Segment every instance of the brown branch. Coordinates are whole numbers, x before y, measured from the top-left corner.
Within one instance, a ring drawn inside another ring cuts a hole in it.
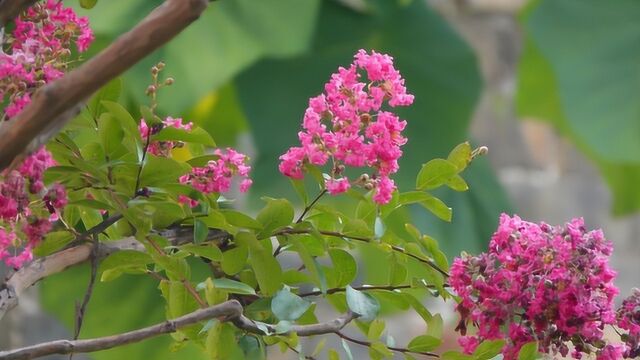
[[[24,152],[35,150],[76,114],[70,109],[77,108],[89,96],[153,51],[166,43],[199,17],[208,4],[208,0],[166,0],[130,31],[121,36],[100,53],[61,78],[43,87],[36,92],[31,103],[7,126],[0,128],[0,136],[3,140],[0,144],[0,170],[5,168]],[[55,129],[50,133],[45,134],[35,143],[30,143],[47,129]],[[9,2],[25,2],[13,0],[4,0],[3,4]],[[13,5],[6,5],[8,9]]]
[[[37,1],[35,0],[0,0],[0,27],[4,26],[9,22],[16,18],[20,13],[22,11]]]
[[[47,277],[61,272],[70,267],[84,263],[90,259],[92,251],[93,244],[85,243],[61,251],[48,256],[37,259],[11,275],[5,283],[0,285],[0,320],[10,310],[18,305],[19,298],[24,291],[39,281]],[[97,259],[101,259],[115,252],[123,250],[146,251],[145,246],[133,237],[128,237],[118,241],[100,242],[97,251]],[[189,227],[179,227],[165,231],[160,234],[166,238],[175,246],[193,241],[193,229]],[[207,240],[210,241],[229,238],[229,234],[220,230],[210,230]]]
[[[200,309],[188,314],[156,325],[116,335],[93,339],[83,340],[58,340],[39,344],[9,351],[0,351],[0,360],[14,360],[29,359],[54,354],[84,353],[104,350],[140,341],[163,334],[175,332],[177,329],[203,321],[215,318],[222,322],[230,321],[239,328],[248,332],[265,335],[272,335],[276,333],[274,325],[254,322],[243,315],[243,308],[237,300],[232,300],[203,309]],[[280,334],[285,335],[295,333],[299,336],[310,336],[322,334],[337,333],[358,316],[350,312],[342,316],[328,322],[305,325],[293,325],[290,329]],[[267,333],[262,329],[267,329]]]
[[[402,353],[417,354],[426,356],[431,357],[439,358],[440,356],[438,354],[430,352],[413,351],[407,348],[403,348],[390,346],[386,346],[389,350]],[[368,341],[360,340],[351,337],[339,331],[334,333],[341,338],[345,340],[362,346],[371,347],[372,343]]]
[[[292,325],[285,333],[278,333],[281,335],[285,335],[293,333],[303,337],[324,334],[334,333],[338,332],[346,326],[350,322],[359,316],[351,312],[349,312],[333,320],[322,323],[303,325]],[[271,335],[278,334],[275,325],[263,323],[259,323],[244,316],[240,316],[231,320],[235,326],[249,332],[264,335]]]
[[[93,235],[92,250],[90,257],[91,271],[88,285],[84,295],[83,300],[81,304],[76,303],[76,320],[74,336],[74,340],[78,339],[81,331],[88,304],[93,294],[96,279],[98,270],[98,265],[99,261],[97,257],[97,253],[99,242],[97,235]],[[72,355],[68,358],[71,360]]]
[[[363,285],[365,286],[354,287],[352,288],[359,291],[363,291],[386,290],[391,291],[405,289],[410,289],[415,287],[408,285],[399,285],[395,286],[391,285],[385,286],[373,286]],[[318,296],[323,295],[323,293],[320,289],[315,291],[312,291],[298,294],[299,297],[303,297]],[[326,294],[328,295],[340,292],[345,292],[347,288],[331,288],[326,290]]]
[[[433,260],[421,257],[408,252],[403,248],[398,246],[388,244],[395,251],[415,259],[427,265],[446,277],[449,277],[448,272],[438,266]],[[343,234],[339,232],[322,230],[317,230],[320,234],[328,236],[336,237],[369,243],[374,243],[373,239],[366,237]],[[301,229],[285,228],[273,234],[273,236],[279,235],[296,234],[311,234],[311,230]]]
[[[55,354],[85,353],[108,349],[140,341],[163,334],[175,332],[177,329],[203,321],[219,317],[221,321],[225,321],[226,319],[241,316],[243,310],[241,305],[236,300],[232,300],[204,309],[200,309],[186,315],[148,327],[116,335],[86,340],[58,340],[39,344],[18,349],[0,352],[0,360],[9,360],[30,359]]]

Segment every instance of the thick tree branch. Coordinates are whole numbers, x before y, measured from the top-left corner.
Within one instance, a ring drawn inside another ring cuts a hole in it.
[[[122,73],[153,51],[166,43],[199,17],[208,4],[208,0],[167,0],[163,4],[150,13],[146,18],[130,31],[124,34],[96,56],[61,78],[45,86],[37,91],[31,103],[7,126],[0,127],[0,136],[3,140],[0,144],[0,170],[4,169],[25,151],[33,151],[43,144],[78,112],[72,110],[109,81]],[[6,3],[7,13],[15,6],[8,3],[25,3],[25,0],[0,0]],[[38,137],[36,143],[31,142]]]
[[[15,18],[20,14],[20,12],[36,2],[36,0],[0,0],[0,27],[2,27]]]
[[[140,341],[163,334],[174,332],[179,328],[214,318],[224,322],[230,321],[239,328],[248,332],[266,335],[276,334],[275,326],[270,324],[258,323],[248,318],[243,315],[243,308],[237,300],[231,300],[221,304],[198,310],[178,318],[145,328],[116,335],[93,339],[83,340],[58,340],[39,344],[9,351],[0,351],[0,360],[10,360],[31,359],[48,355],[55,354],[85,353],[108,349]],[[305,325],[294,325],[281,335],[295,333],[299,336],[310,336],[322,334],[337,333],[358,316],[350,312],[342,316],[330,321],[322,323]],[[267,328],[268,334],[263,330]]]
[[[232,300],[204,309],[197,310],[189,314],[148,327],[116,335],[86,340],[58,340],[35,345],[13,350],[0,352],[0,359],[5,360],[31,359],[52,354],[85,353],[108,349],[140,341],[163,334],[175,332],[177,329],[203,321],[218,317],[222,321],[232,318],[236,318],[242,314],[243,309],[239,302]]]
[[[39,281],[47,277],[61,272],[70,267],[84,263],[90,259],[94,244],[86,243],[66,249],[48,256],[38,259],[14,273],[5,283],[0,285],[0,319],[10,310],[18,305],[19,298],[24,291]],[[117,251],[125,250],[146,251],[145,246],[133,237],[129,237],[118,241],[108,242],[100,242],[96,251],[96,258],[101,259]],[[193,241],[193,228],[174,228],[161,233],[175,246]],[[207,238],[209,241],[227,238],[230,234],[219,230],[211,230]]]

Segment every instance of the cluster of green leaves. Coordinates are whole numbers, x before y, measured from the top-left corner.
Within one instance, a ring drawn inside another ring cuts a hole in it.
[[[518,70],[517,108],[519,115],[549,122],[571,141],[596,164],[613,193],[613,212],[619,216],[640,209],[640,196],[636,188],[640,173],[640,110],[637,99],[640,89],[637,66],[638,50],[635,39],[640,35],[638,28],[634,26],[635,20],[640,13],[640,3],[630,0],[618,1],[613,4],[605,4],[596,0],[576,1],[541,0],[533,2],[524,10],[521,19],[525,32],[525,44]]]
[[[219,300],[225,296],[274,296],[286,286],[298,297],[302,288],[308,292],[345,289],[326,295],[346,310],[346,286],[355,281],[380,286],[406,286],[398,290],[363,290],[379,302],[381,314],[413,308],[425,319],[432,317],[416,299],[445,293],[441,274],[425,264],[426,259],[446,269],[447,260],[433,237],[447,239],[441,246],[447,254],[482,250],[500,212],[509,206],[484,159],[467,170],[466,181],[477,191],[466,193],[446,191],[465,187],[448,165],[440,166],[446,180],[441,189],[417,184],[415,190],[395,195],[391,204],[381,209],[378,217],[370,198],[351,192],[351,197],[335,206],[321,205],[309,214],[309,220],[294,226],[310,234],[279,236],[284,254],[298,253],[305,271],[278,270],[268,253],[274,250],[265,237],[273,230],[258,217],[245,216],[213,198],[202,199],[205,204],[191,212],[174,202],[178,194],[199,195],[176,183],[174,176],[203,161],[202,145],[212,145],[205,137],[174,153],[173,160],[150,158],[142,180],[154,195],[131,200],[135,185],[135,164],[140,158],[140,141],[132,141],[133,123],[129,118],[120,129],[110,125],[95,133],[90,122],[74,124],[68,133],[86,162],[96,168],[97,182],[81,159],[61,160],[61,167],[52,170],[49,180],[64,179],[78,187],[92,185],[75,193],[67,219],[81,230],[92,227],[102,219],[100,211],[124,211],[125,218],[108,229],[102,240],[143,233],[177,222],[194,227],[194,243],[171,249],[173,260],[168,261],[128,252],[105,261],[100,270],[104,281],[97,285],[92,309],[83,329],[84,336],[96,336],[128,330],[161,320],[166,313],[156,280],[148,276],[120,276],[152,271],[164,272],[168,266],[170,281],[180,282],[186,274],[204,298],[209,276]],[[213,2],[200,20],[173,41],[128,72],[119,102],[136,119],[148,110],[139,108],[150,66],[163,59],[177,80],[170,92],[159,95],[159,113],[183,114],[185,119],[197,123],[221,145],[233,145],[241,134],[252,131],[257,153],[253,164],[254,193],[272,193],[277,199],[253,200],[262,214],[291,208],[283,198],[293,194],[284,181],[277,181],[276,158],[295,142],[295,132],[309,97],[317,94],[335,66],[347,63],[358,48],[371,48],[392,54],[418,101],[401,115],[409,120],[407,145],[397,180],[402,188],[412,188],[419,165],[431,154],[442,154],[465,138],[470,116],[481,87],[473,53],[435,12],[422,1],[367,1],[367,8],[350,8],[340,1],[324,0],[228,0]],[[163,1],[129,0],[96,1],[84,0],[79,3],[85,8],[98,39],[91,49],[94,54]],[[86,282],[86,268],[46,280],[42,290],[45,307],[73,326],[72,302],[82,297],[83,288],[68,286]],[[155,358],[201,358],[201,350],[188,345],[176,353],[166,352],[161,339],[92,355],[98,359],[151,356]],[[110,109],[101,100],[117,102],[113,86],[100,92],[103,99],[92,102],[94,119],[126,116],[121,109]],[[241,238],[240,245],[222,249],[205,240],[210,227],[221,228]],[[73,239],[69,231],[57,231],[42,245],[41,255],[57,250]],[[240,338],[239,344],[248,353],[261,352],[265,344],[252,336]],[[375,241],[367,242],[320,234],[321,242],[312,229],[347,233]],[[163,294],[179,300],[186,293],[176,284],[162,289]],[[221,324],[214,326],[221,341],[229,340],[231,325]],[[265,322],[281,322],[264,299]],[[271,276],[257,275],[254,267],[270,269],[283,286],[277,287]],[[212,277],[209,266],[198,258],[220,264],[218,272],[228,278]],[[173,305],[173,313],[191,310],[196,304],[190,299],[183,305]],[[134,303],[148,310],[147,316],[132,315]],[[99,138],[115,140],[91,156],[91,148],[101,148]],[[457,209],[452,225],[438,220],[453,218],[447,203]],[[207,331],[195,336],[193,331],[180,334],[201,341]],[[371,342],[389,345],[395,341],[375,339],[366,332]],[[111,166],[99,161],[105,151],[111,158]],[[165,135],[189,142],[185,133]],[[309,201],[304,186],[294,187]],[[423,170],[420,176],[430,178],[435,172]],[[317,190],[317,183],[307,182],[307,188]],[[438,216],[425,216],[424,207]],[[51,148],[65,142],[62,135]],[[161,238],[154,238],[159,245],[167,245]],[[99,186],[115,180],[116,185]],[[115,312],[131,316],[114,317]],[[427,228],[431,236],[420,234]],[[95,300],[102,296],[111,301]]]
[[[215,305],[235,297],[246,305],[244,314],[264,329],[264,334],[250,334],[218,320],[181,329],[173,334],[176,349],[191,343],[197,345],[213,359],[265,358],[267,347],[278,344],[283,350],[303,351],[297,335],[288,333],[292,324],[310,324],[327,321],[316,317],[316,305],[327,302],[339,313],[350,311],[358,315],[357,326],[368,340],[370,358],[380,359],[390,356],[396,340],[388,333],[382,341],[385,325],[380,313],[413,310],[424,319],[428,332],[409,341],[406,350],[413,352],[429,352],[442,343],[442,317],[431,313],[422,303],[424,296],[451,298],[446,283],[448,261],[435,239],[422,233],[410,223],[402,223],[402,234],[395,231],[399,223],[393,216],[410,204],[419,203],[438,217],[450,221],[451,209],[429,191],[445,186],[458,191],[467,190],[466,182],[460,175],[473,158],[470,143],[459,144],[446,159],[435,159],[424,164],[417,177],[415,191],[395,192],[390,203],[380,207],[372,201],[372,191],[349,190],[349,201],[357,204],[352,211],[318,201],[311,201],[304,182],[293,182],[305,211],[296,219],[294,205],[285,198],[263,198],[264,206],[253,216],[239,211],[217,195],[205,195],[177,182],[181,175],[215,157],[207,154],[206,149],[215,145],[209,134],[196,126],[190,131],[166,128],[151,136],[151,141],[180,141],[185,145],[166,158],[146,153],[148,144],[140,136],[137,120],[119,103],[120,81],[116,79],[96,94],[82,113],[48,146],[60,165],[47,169],[46,182],[59,182],[67,186],[70,201],[62,216],[64,226],[50,235],[37,251],[44,256],[66,245],[79,234],[107,223],[98,241],[111,241],[133,236],[146,247],[146,252],[128,250],[115,252],[100,263],[99,274],[101,282],[119,281],[125,274],[154,278],[165,304],[165,316],[170,319],[189,313],[202,306]],[[385,255],[384,264],[377,264],[384,281],[373,286],[364,285],[357,279],[361,273],[356,256],[362,248],[375,249]],[[186,241],[172,242],[169,230],[191,228],[193,236]],[[160,117],[144,105],[139,111],[148,124],[160,123]],[[319,174],[310,185],[322,194],[323,176],[318,169],[309,168],[310,172]],[[198,199],[200,204],[193,209],[178,202],[181,194]],[[352,356],[347,342],[343,342],[348,359]],[[339,358],[337,350],[327,350],[332,358]],[[312,352],[319,353],[326,350],[320,345]],[[209,268],[209,273],[197,270],[203,266]],[[274,331],[265,324],[275,325]]]

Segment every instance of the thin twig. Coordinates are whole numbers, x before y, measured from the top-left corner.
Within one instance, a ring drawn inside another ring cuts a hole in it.
[[[309,205],[307,205],[296,221],[296,223],[299,223],[303,221],[304,217],[312,208],[321,198],[321,197],[327,193],[327,189],[323,189],[312,201]]]
[[[95,282],[97,275],[97,270],[99,261],[98,256],[99,243],[97,235],[93,235],[93,244],[92,251],[90,256],[91,268],[89,283],[86,291],[81,305],[76,304],[77,311],[76,316],[75,331],[73,339],[76,340],[78,339],[80,334],[86,312],[86,309],[93,293]],[[73,353],[69,357],[70,360],[72,359]]]
[[[391,291],[405,289],[410,289],[415,287],[408,285],[399,285],[395,286],[391,285],[387,286],[370,286],[364,285],[366,286],[352,287],[356,290],[361,291],[365,291],[386,290]],[[298,294],[299,297],[319,296],[325,294],[320,290],[312,291]],[[328,289],[324,292],[328,295],[340,292],[345,292],[347,288],[332,288]]]
[[[393,250],[413,258],[421,262],[426,264],[444,276],[449,277],[448,272],[438,266],[433,260],[424,258],[408,252],[404,248],[394,245],[389,245]],[[370,243],[374,243],[373,239],[365,237],[349,235],[334,231],[318,230],[319,233],[323,235],[341,238]],[[273,234],[273,236],[291,234],[311,234],[311,230],[301,229],[285,228]]]
[[[417,354],[437,358],[441,357],[438,354],[430,352],[413,351],[406,348],[387,346],[388,349],[392,351],[403,353]],[[368,347],[372,346],[372,342],[356,339],[351,337],[339,331],[334,332],[341,338],[347,341],[360,345]]]

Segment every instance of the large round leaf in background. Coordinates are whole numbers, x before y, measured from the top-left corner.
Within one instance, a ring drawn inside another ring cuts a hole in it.
[[[550,121],[563,135],[567,137],[597,165],[613,194],[613,214],[620,215],[640,209],[640,193],[635,190],[640,177],[640,105],[637,99],[640,92],[640,67],[636,66],[640,58],[640,30],[635,21],[640,13],[640,3],[633,1],[619,1],[605,4],[596,0],[566,1],[548,1],[544,0],[531,5],[523,14],[522,18],[525,29],[525,45],[518,69],[517,111],[519,115]]]
[[[414,1],[407,7],[391,1],[378,2],[382,7],[371,13],[359,13],[336,2],[324,1],[312,50],[302,56],[284,60],[263,60],[240,75],[236,83],[241,104],[249,121],[257,148],[257,157],[254,164],[254,193],[287,194],[288,183],[277,169],[279,156],[296,143],[302,117],[309,98],[322,92],[324,84],[338,67],[348,65],[359,48],[372,49],[391,54],[395,59],[396,66],[405,77],[407,87],[416,97],[414,104],[407,109],[399,109],[400,114],[408,121],[407,134],[409,140],[403,149],[404,153],[396,179],[401,189],[410,190],[421,164],[434,157],[444,157],[455,145],[468,138],[468,127],[481,85],[474,54],[453,30],[423,1]],[[485,162],[472,165],[468,179],[472,190],[466,194],[443,194],[454,207],[454,222],[450,224],[430,220],[430,214],[422,213],[413,219],[429,233],[442,236],[442,247],[454,255],[464,248],[470,251],[477,251],[485,248],[488,238],[495,227],[499,212],[509,208],[505,196]]]
[[[144,91],[150,82],[149,68],[159,61],[164,61],[167,65],[165,73],[175,78],[176,82],[172,87],[160,93],[160,111],[174,114],[183,112],[211,91],[228,82],[235,74],[263,57],[281,58],[299,54],[307,49],[315,26],[320,0],[230,0],[212,2],[199,19],[165,46],[144,59],[125,74],[124,79],[127,93],[138,102],[146,103]],[[76,1],[69,1],[69,5],[76,5],[80,14],[88,16],[98,39],[97,44],[90,49],[95,53],[119,35],[132,27],[154,8],[164,1],[158,0],[100,0],[92,10],[80,9]]]

